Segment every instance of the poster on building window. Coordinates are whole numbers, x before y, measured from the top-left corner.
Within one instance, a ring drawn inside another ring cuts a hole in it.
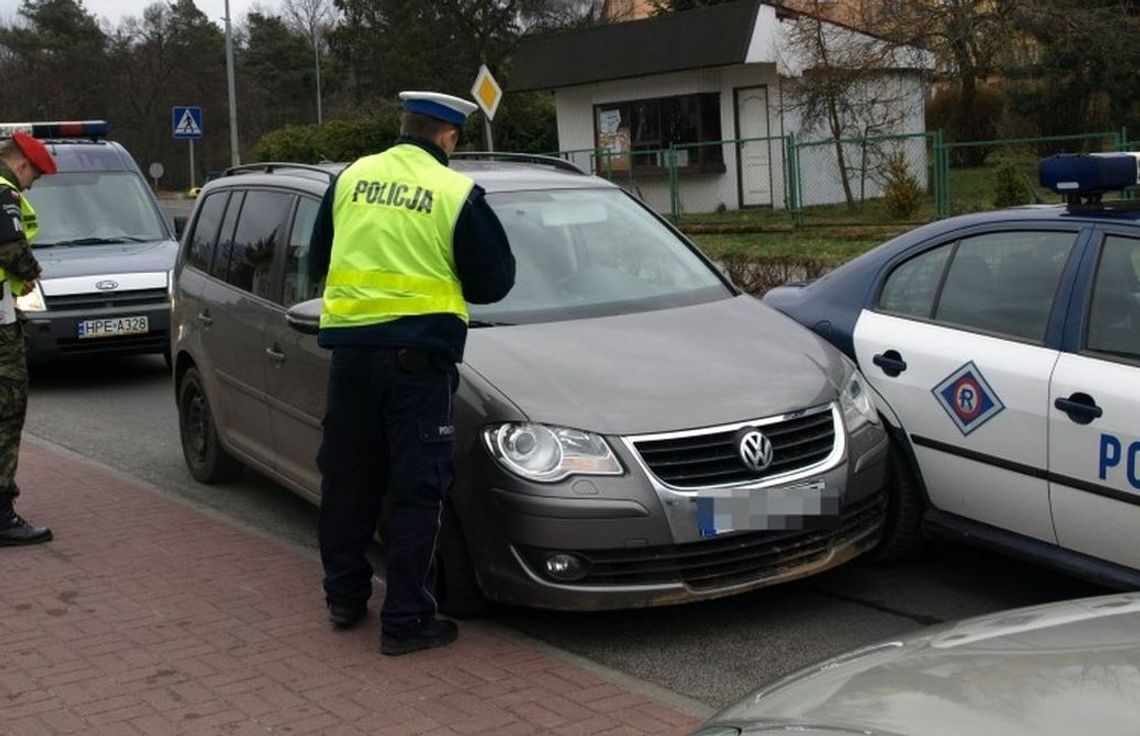
[[[609,171],[628,171],[630,164],[630,130],[628,120],[623,119],[620,108],[599,109],[597,115],[597,136],[596,147],[599,151],[598,174],[604,174]]]

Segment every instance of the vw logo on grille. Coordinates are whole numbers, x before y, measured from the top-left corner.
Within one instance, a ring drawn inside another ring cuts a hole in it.
[[[757,429],[747,429],[740,434],[738,448],[739,455],[744,465],[751,470],[759,472],[764,470],[772,463],[774,452],[772,442]]]
[[[95,287],[100,290],[104,290],[104,291],[117,289],[119,286],[118,282],[113,280],[108,279],[106,280],[102,280],[96,283]]]

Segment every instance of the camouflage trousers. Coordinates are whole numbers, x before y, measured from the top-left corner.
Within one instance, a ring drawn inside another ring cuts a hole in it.
[[[15,481],[21,436],[26,414],[28,390],[28,376],[25,339],[22,325],[18,322],[10,325],[0,325],[0,510],[11,502],[19,492]]]

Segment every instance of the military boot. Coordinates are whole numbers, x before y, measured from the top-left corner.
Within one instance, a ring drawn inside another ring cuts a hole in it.
[[[0,503],[0,546],[30,545],[46,542],[52,539],[52,533],[50,529],[45,527],[37,527],[30,524],[16,513],[10,503],[6,504]]]

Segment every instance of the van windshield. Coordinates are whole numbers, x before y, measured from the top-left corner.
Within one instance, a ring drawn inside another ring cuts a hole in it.
[[[26,194],[35,209],[40,230],[33,244],[38,247],[54,245],[78,245],[165,240],[171,236],[141,177],[130,171],[105,171],[101,172],[65,172],[40,178]]]
[[[663,309],[718,300],[732,295],[720,275],[680,238],[631,197],[619,189],[585,189],[488,193],[487,200],[506,230],[517,263],[516,284],[506,298],[492,305],[469,305],[471,324],[516,324],[585,318]]]

